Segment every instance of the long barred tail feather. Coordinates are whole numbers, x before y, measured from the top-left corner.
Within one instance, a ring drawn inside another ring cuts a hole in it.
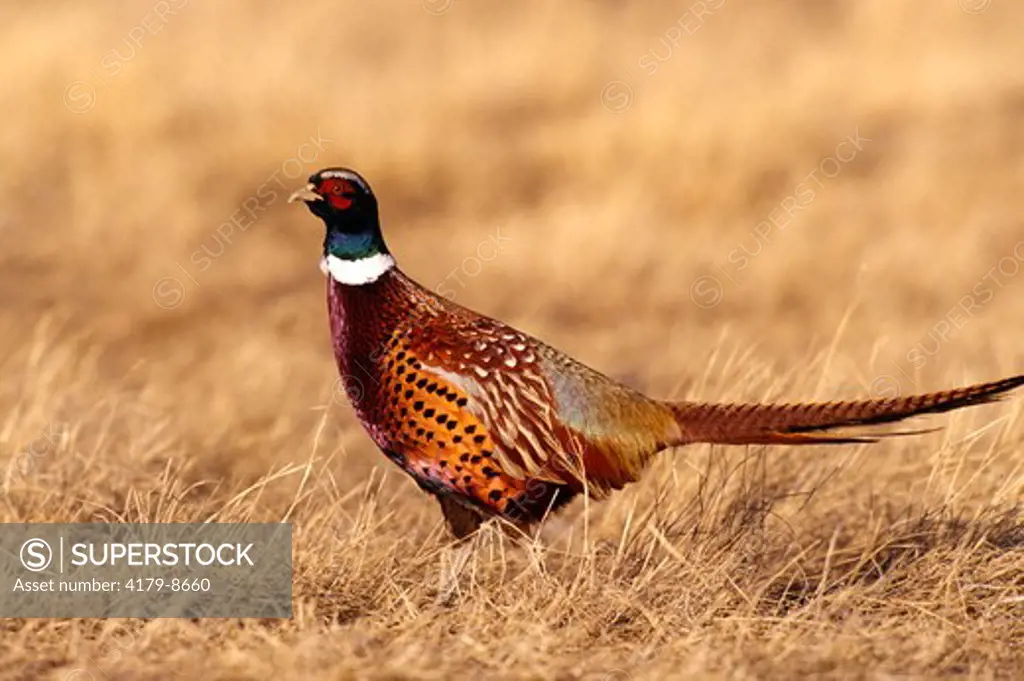
[[[1024,374],[1011,378],[945,391],[896,398],[841,402],[790,404],[725,404],[678,402],[669,404],[682,431],[679,444],[699,442],[727,444],[831,444],[875,442],[880,437],[915,433],[922,431],[852,436],[841,434],[831,435],[821,431],[890,423],[925,414],[933,414],[996,401],[1009,391],[1024,385]]]

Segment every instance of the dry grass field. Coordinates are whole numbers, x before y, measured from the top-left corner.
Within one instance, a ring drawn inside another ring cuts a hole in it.
[[[350,165],[375,185],[390,246],[406,272],[649,393],[678,399],[739,400],[857,398],[935,389],[1024,372],[1024,7],[1006,0],[800,0],[520,4],[483,0],[390,0],[386,2],[6,2],[0,8],[3,168],[0,172],[0,519],[4,522],[253,520],[294,522],[294,617],[289,620],[2,620],[0,679],[91,681],[179,679],[692,679],[1024,678],[1024,397],[914,423],[939,431],[868,446],[786,448],[694,447],[666,453],[640,482],[602,503],[578,502],[545,525],[536,542],[517,545],[492,528],[482,532],[454,604],[434,605],[441,553],[448,543],[437,505],[373,448],[339,391],[327,333],[318,221],[284,198],[320,166]]]

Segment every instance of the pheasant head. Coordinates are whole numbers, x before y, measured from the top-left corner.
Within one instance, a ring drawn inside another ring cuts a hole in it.
[[[330,272],[338,283],[350,285],[361,285],[373,282],[395,265],[383,238],[379,220],[377,200],[368,183],[357,172],[343,168],[327,168],[310,176],[308,185],[290,195],[288,202],[303,201],[312,213],[323,220],[325,228],[321,266],[325,273]]]

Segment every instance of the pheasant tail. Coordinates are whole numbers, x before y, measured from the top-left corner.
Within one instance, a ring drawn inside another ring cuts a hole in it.
[[[681,402],[669,404],[681,431],[680,444],[700,442],[724,444],[788,444],[857,443],[877,441],[877,436],[849,436],[822,432],[834,429],[891,423],[920,415],[938,413],[995,401],[1004,393],[1024,384],[1024,375],[1014,377],[951,390],[897,398],[856,401],[796,404],[712,404]]]

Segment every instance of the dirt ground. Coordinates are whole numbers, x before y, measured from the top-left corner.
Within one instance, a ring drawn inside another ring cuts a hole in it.
[[[362,171],[378,194],[388,242],[406,273],[652,394],[682,400],[787,400],[892,396],[1024,372],[1024,71],[1024,6],[1003,0],[692,2],[515,4],[486,0],[394,0],[374,2],[7,2],[2,7],[0,226],[0,519],[4,522],[253,520],[294,522],[294,617],[290,620],[2,620],[0,678],[75,681],[143,679],[493,679],[1023,678],[1024,665],[1024,397],[919,422],[939,431],[868,446],[793,449],[696,446],[665,453],[638,483],[602,503],[574,503],[526,547],[485,530],[452,605],[434,605],[442,549],[449,545],[436,504],[373,448],[345,403],[329,350],[317,220],[283,199],[320,166],[347,165]]]

